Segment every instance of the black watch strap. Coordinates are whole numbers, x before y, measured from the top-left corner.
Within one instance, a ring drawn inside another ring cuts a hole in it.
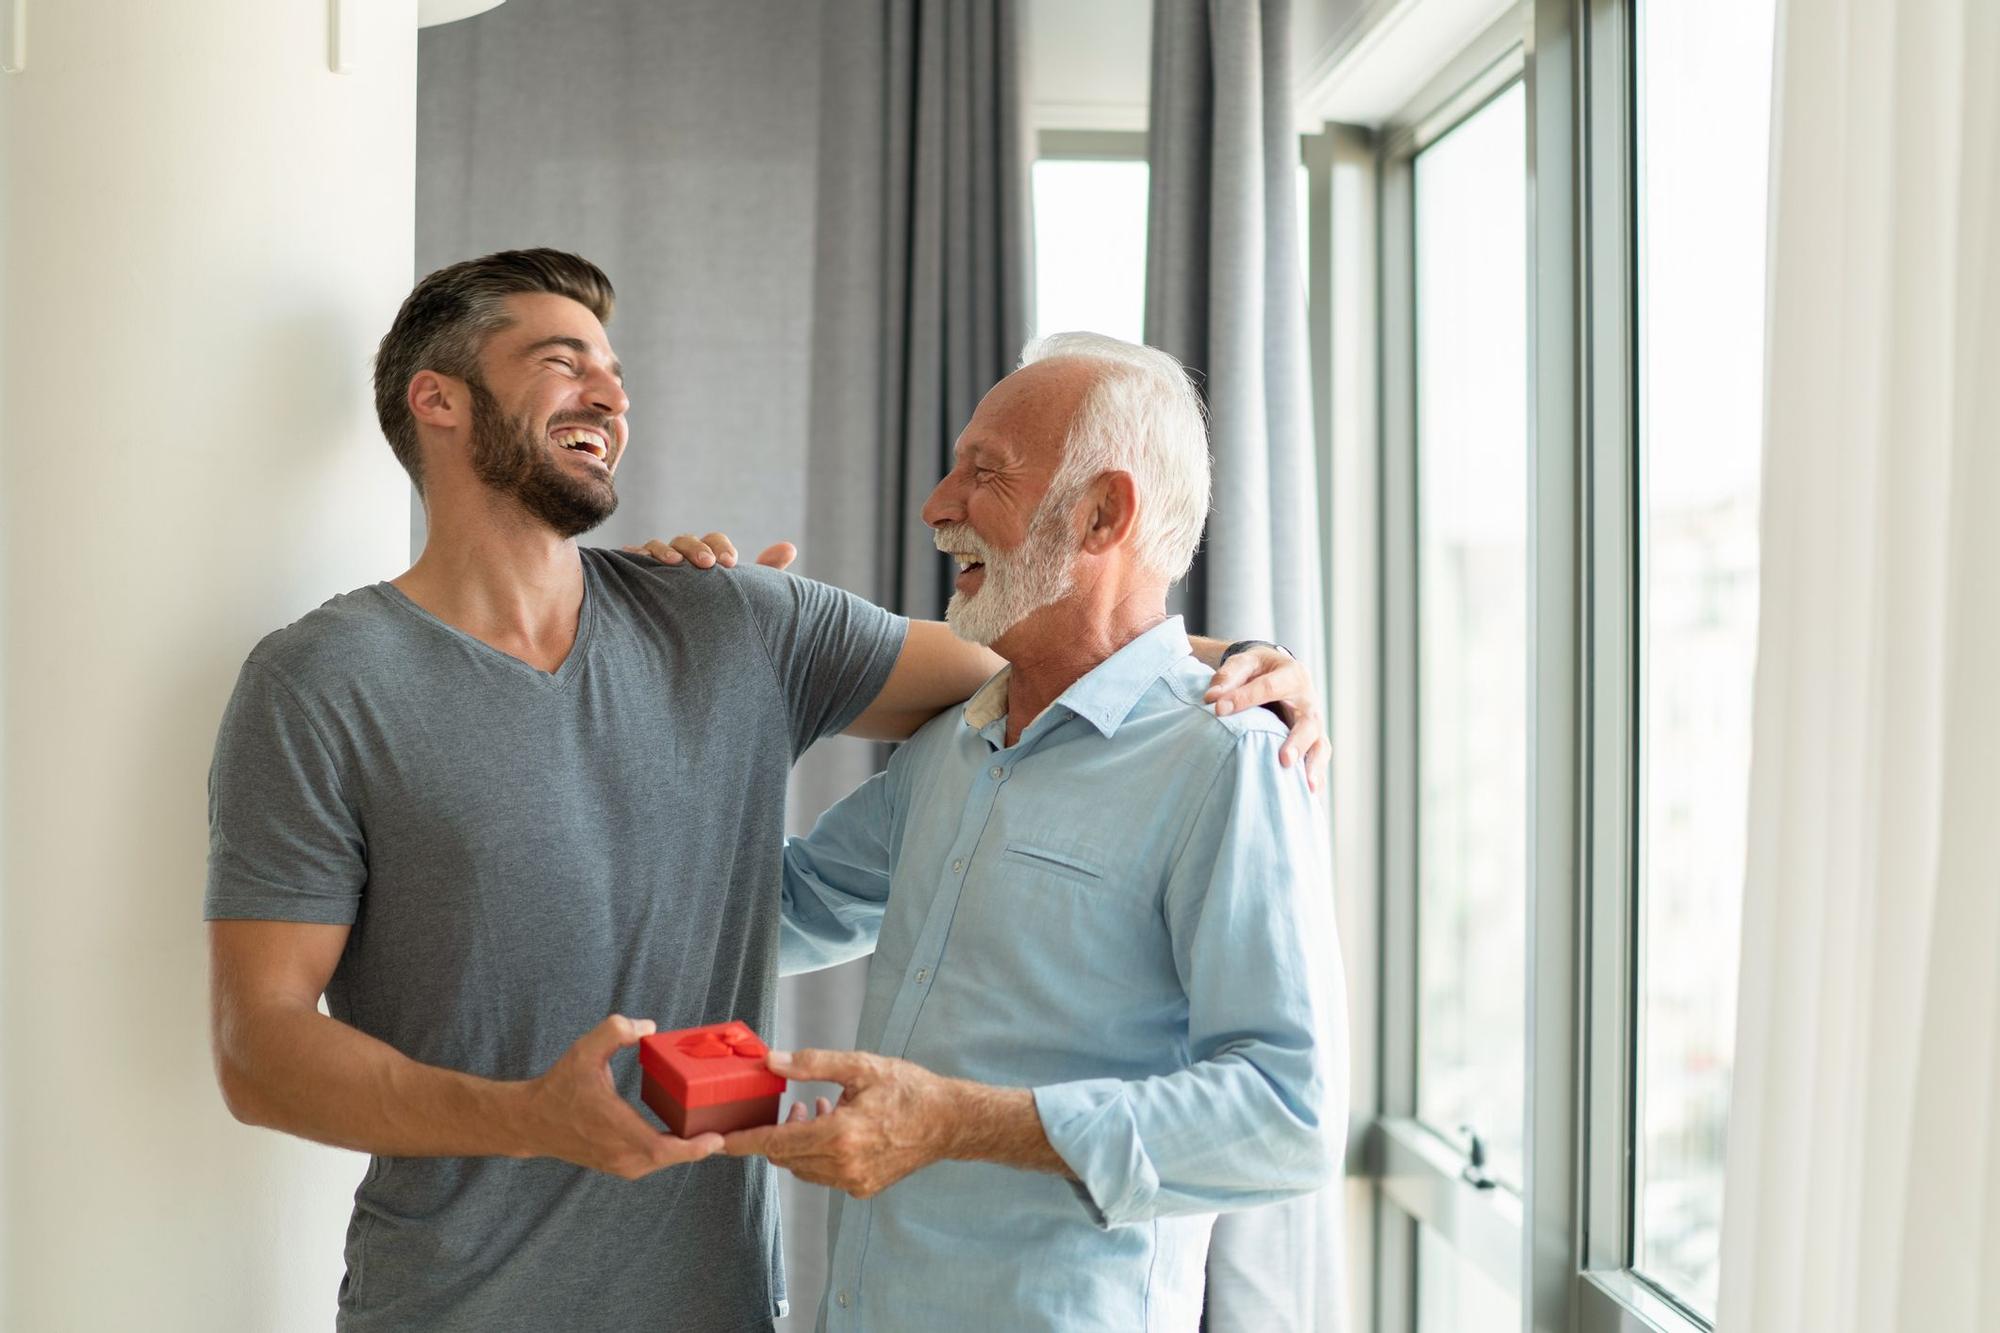
[[[1272,641],[1252,639],[1233,641],[1225,647],[1217,665],[1226,662],[1233,656],[1254,648],[1264,647],[1273,648],[1296,660],[1296,655],[1287,648]]]

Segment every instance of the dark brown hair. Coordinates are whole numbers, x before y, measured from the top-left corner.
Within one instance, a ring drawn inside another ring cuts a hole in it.
[[[578,256],[551,248],[499,252],[448,266],[425,276],[407,297],[379,347],[373,372],[377,418],[393,452],[421,493],[424,484],[415,420],[407,405],[408,384],[425,369],[471,382],[479,378],[479,356],[488,338],[511,324],[505,298],[515,294],[548,293],[567,297],[586,307],[602,322],[610,322],[616,295],[608,278],[597,266]]]

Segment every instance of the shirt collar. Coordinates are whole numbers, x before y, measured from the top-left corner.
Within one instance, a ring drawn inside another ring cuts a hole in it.
[[[1054,703],[1089,722],[1107,738],[1112,737],[1149,687],[1168,669],[1191,652],[1182,617],[1173,616],[1141,634],[1072,684]],[[963,717],[967,726],[978,733],[1005,717],[1008,705],[1008,685],[1013,667],[1009,664],[986,683],[965,704]]]

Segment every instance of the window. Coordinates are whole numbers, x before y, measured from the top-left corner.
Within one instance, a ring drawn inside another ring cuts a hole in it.
[[[1143,342],[1149,172],[1144,132],[1044,131],[1032,176],[1035,259],[1035,336],[1067,330],[1090,330],[1134,342]],[[1302,163],[1295,173],[1300,237],[1307,235],[1307,172]],[[1301,281],[1309,281],[1309,254],[1301,250]]]
[[[1045,155],[1035,162],[1032,179],[1035,235],[1036,335],[1069,330],[1088,330],[1136,342],[1142,341],[1148,184],[1144,135],[1080,134],[1069,136],[1044,133]],[[1095,153],[1099,156],[1072,156],[1068,153]]]
[[[1317,336],[1350,393],[1380,384],[1379,414],[1328,414],[1335,596],[1381,599],[1375,616],[1335,604],[1335,709],[1352,744],[1378,726],[1380,775],[1335,782],[1334,813],[1350,847],[1374,824],[1379,976],[1369,1027],[1380,1033],[1374,1086],[1359,1080],[1357,1092],[1380,1108],[1372,1137],[1381,1223],[1373,1232],[1372,1323],[1382,1332],[1519,1326],[1524,1249],[1525,1007],[1529,450],[1529,271],[1524,23],[1517,13],[1495,22],[1412,98],[1373,140],[1374,180],[1361,181],[1354,134],[1342,132],[1313,151],[1327,223],[1346,223],[1315,235],[1334,281],[1379,255],[1379,301],[1319,291]],[[1340,626],[1380,641],[1372,666],[1340,654]],[[1367,946],[1347,935],[1356,977],[1368,976]],[[1342,538],[1357,530],[1375,534],[1374,560]],[[1375,367],[1351,356],[1363,339],[1380,351]],[[1355,467],[1360,448],[1376,452],[1376,465]],[[1354,215],[1372,206],[1372,228]]]
[[[1640,1038],[1634,1268],[1696,1311],[1714,1318],[1727,1106],[1730,1085],[1758,605],[1758,513],[1761,454],[1765,215],[1774,0],[1656,0],[1637,9],[1639,206],[1640,827]]]
[[[1414,162],[1418,648],[1417,755],[1418,1117],[1448,1135],[1467,1129],[1485,1141],[1493,1174],[1517,1186],[1521,1182],[1525,979],[1527,377],[1525,99],[1517,82],[1418,154]]]
[[[1349,292],[1314,290],[1321,377],[1351,399],[1379,383],[1374,415],[1345,420],[1326,403],[1330,588],[1374,601],[1369,614],[1333,607],[1375,651],[1333,650],[1335,712],[1362,758],[1336,759],[1335,822],[1370,847],[1374,939],[1347,938],[1374,1005],[1356,1039],[1380,1042],[1359,1106],[1374,1111],[1368,1156],[1377,1211],[1361,1325],[1385,1333],[1550,1326],[1586,1333],[1708,1333],[1715,1315],[1756,647],[1765,231],[1775,0],[1583,0],[1519,5],[1422,62],[1363,55],[1328,76],[1326,96],[1370,108],[1366,124],[1331,126],[1318,140],[1316,239]],[[1338,354],[1367,340],[1381,361],[1357,374]],[[1341,163],[1367,177],[1342,209]],[[1407,100],[1387,117],[1377,79]],[[1342,534],[1372,532],[1366,552]]]

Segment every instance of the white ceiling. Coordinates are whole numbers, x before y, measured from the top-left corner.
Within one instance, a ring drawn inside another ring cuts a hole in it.
[[[1029,96],[1036,128],[1142,130],[1147,126],[1152,0],[1026,0],[1029,37]],[[1344,41],[1351,44],[1357,22],[1368,10],[1382,11],[1384,0],[1297,0],[1293,8],[1292,35],[1295,88],[1303,94],[1310,77]]]

